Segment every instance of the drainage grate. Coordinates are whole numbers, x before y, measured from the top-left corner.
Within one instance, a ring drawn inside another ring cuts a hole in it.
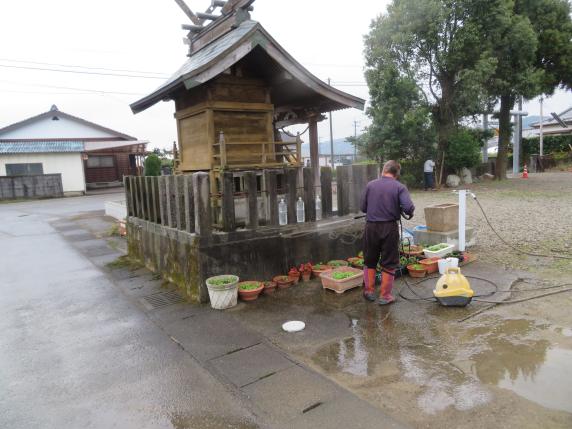
[[[175,291],[165,291],[146,296],[141,299],[146,308],[150,310],[172,305],[179,303],[185,302],[184,298]]]

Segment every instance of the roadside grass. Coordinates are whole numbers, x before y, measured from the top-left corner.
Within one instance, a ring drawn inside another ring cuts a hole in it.
[[[106,266],[111,269],[129,269],[130,271],[134,271],[141,268],[144,268],[144,264],[138,261],[131,258],[127,255],[119,257],[115,260],[107,264]]]

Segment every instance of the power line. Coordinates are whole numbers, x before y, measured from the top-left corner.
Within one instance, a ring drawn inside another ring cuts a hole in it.
[[[143,74],[152,74],[167,78],[169,75],[165,73],[159,72],[145,71],[126,69],[118,69],[99,67],[92,67],[88,66],[51,63],[32,61],[17,60],[11,59],[0,58],[0,61],[20,63],[41,65],[61,67],[76,68],[81,68],[91,70],[100,70],[118,72],[123,72]]]
[[[83,92],[85,93],[79,92],[50,92],[30,91],[12,90],[8,90],[0,89],[0,93],[9,93],[22,94],[45,95],[98,95],[94,93]]]
[[[42,84],[28,83],[21,83],[17,82],[0,80],[0,82],[5,83],[27,86],[41,87],[57,89],[73,90],[74,91],[93,93],[100,94],[107,94],[128,95],[141,96],[146,94],[140,93],[115,91],[102,90],[83,88],[60,86]]]
[[[21,69],[41,71],[49,71],[56,72],[77,74],[98,75],[106,76],[123,77],[141,78],[148,79],[159,79],[163,80],[166,79],[162,77],[146,76],[139,75],[121,74],[110,73],[98,72],[94,72],[56,69],[40,67],[22,66],[8,65],[4,64],[0,64],[0,67],[17,69]]]

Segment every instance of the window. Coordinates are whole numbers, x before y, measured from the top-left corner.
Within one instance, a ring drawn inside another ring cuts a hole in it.
[[[89,168],[104,167],[113,167],[114,165],[114,157],[112,156],[93,156],[89,155],[87,161],[87,167]]]
[[[43,163],[18,163],[16,164],[6,164],[6,175],[10,176],[40,175],[43,174]]]

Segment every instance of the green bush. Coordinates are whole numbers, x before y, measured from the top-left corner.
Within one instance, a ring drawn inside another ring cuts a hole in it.
[[[481,161],[481,150],[483,143],[482,136],[480,136],[478,130],[464,128],[460,128],[451,136],[445,157],[445,162],[448,167],[457,171],[461,170],[464,167],[469,168],[476,167]]]
[[[159,176],[161,173],[161,167],[162,163],[160,159],[154,152],[146,157],[144,164],[144,176]]]
[[[543,141],[543,149],[544,155],[561,153],[564,152],[570,152],[571,150],[569,145],[572,145],[572,135],[559,135],[555,136],[544,136]],[[532,154],[539,154],[539,137],[522,139],[523,159],[526,162]]]

